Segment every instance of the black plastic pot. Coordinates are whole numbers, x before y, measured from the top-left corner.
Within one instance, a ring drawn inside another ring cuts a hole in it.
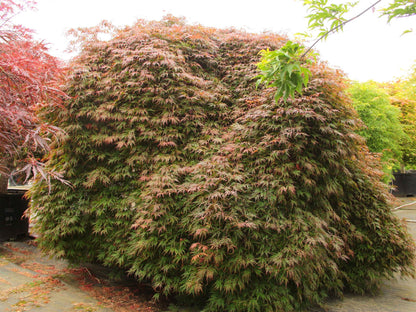
[[[416,172],[407,172],[405,173],[395,173],[393,174],[394,178],[393,183],[394,186],[393,195],[399,197],[411,197],[416,196]]]
[[[0,241],[10,240],[11,239],[22,238],[28,235],[29,225],[29,221],[24,215],[25,210],[28,208],[28,200],[24,198],[24,192],[19,191],[17,192],[10,192],[6,194],[0,194]]]

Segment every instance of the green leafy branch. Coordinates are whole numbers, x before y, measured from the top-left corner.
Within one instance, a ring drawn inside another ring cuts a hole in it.
[[[308,11],[312,13],[306,16],[309,19],[308,26],[309,29],[319,29],[320,33],[318,34],[319,40],[326,39],[328,35],[332,32],[339,30],[343,30],[343,26],[349,21],[344,16],[351,8],[355,6],[358,2],[351,3],[351,2],[344,3],[338,4],[332,4],[328,5],[328,0],[304,0],[304,5],[309,7]],[[329,27],[325,26],[330,22]]]
[[[262,59],[258,64],[258,68],[261,72],[256,85],[263,83],[270,87],[276,87],[277,89],[275,96],[276,103],[281,97],[285,101],[297,93],[301,94],[304,87],[306,87],[309,81],[309,71],[304,64],[311,64],[312,60],[305,57],[310,53],[317,43],[327,38],[329,34],[343,29],[346,24],[358,18],[376,6],[382,0],[379,0],[357,15],[347,20],[344,16],[350,9],[359,2],[335,5],[333,4],[328,5],[328,0],[304,0],[304,5],[308,5],[311,12],[307,17],[309,20],[309,30],[319,29],[318,39],[307,49],[300,44],[289,41],[280,49],[275,51],[263,50],[260,52]],[[329,28],[324,26],[330,22]]]
[[[313,30],[314,29],[319,28],[320,32],[318,35],[318,39],[307,49],[302,57],[306,56],[313,48],[316,44],[323,40],[327,38],[329,34],[342,30],[345,25],[350,22],[360,17],[367,12],[375,7],[382,0],[378,0],[370,6],[358,14],[353,17],[349,19],[346,19],[342,16],[349,11],[349,9],[356,5],[359,2],[336,5],[334,3],[327,7],[320,7],[316,5],[311,5],[310,8],[314,13],[307,16],[309,19],[309,29]],[[304,5],[309,3],[322,2],[326,4],[328,0],[305,0]],[[324,27],[325,21],[332,21],[330,29]]]
[[[304,67],[301,63],[312,63],[309,59],[302,61],[304,57],[304,47],[300,44],[289,41],[280,49],[273,51],[267,50],[263,50],[259,53],[262,55],[261,63],[258,63],[258,68],[262,71],[257,82],[257,86],[262,83],[266,84],[267,87],[276,87],[277,89],[275,96],[276,103],[282,96],[285,101],[290,97],[294,97],[295,92],[301,93],[303,88],[307,86],[309,79],[310,72],[308,68]]]
[[[387,7],[382,10],[383,14],[381,15],[389,17],[388,18],[388,22],[395,18],[409,17],[414,16],[416,15],[416,1],[414,0],[396,0]],[[401,34],[404,34],[409,33],[413,31],[412,29],[407,29]]]
[[[382,10],[384,15],[388,16],[388,22],[390,22],[393,18],[404,17],[408,17],[416,15],[416,1],[412,0],[396,0],[392,3],[386,8]]]

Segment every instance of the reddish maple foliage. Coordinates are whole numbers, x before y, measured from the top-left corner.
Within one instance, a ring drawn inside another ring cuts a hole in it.
[[[11,0],[1,0],[0,5],[0,135],[0,174],[7,177],[10,173],[12,168],[17,168],[29,174],[39,173],[45,178],[49,177],[42,169],[41,155],[48,149],[48,141],[51,136],[55,136],[61,131],[56,127],[44,122],[38,117],[38,112],[44,108],[57,108],[65,94],[59,90],[59,86],[63,81],[63,66],[56,58],[48,54],[45,44],[35,41],[32,35],[32,31],[20,25],[15,25],[12,21],[14,16],[23,10],[33,8],[36,3],[30,0],[15,1]]]

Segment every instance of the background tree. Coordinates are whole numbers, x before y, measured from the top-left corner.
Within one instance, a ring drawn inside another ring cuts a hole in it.
[[[58,108],[64,94],[58,89],[63,79],[63,69],[58,60],[48,54],[45,44],[35,41],[30,30],[20,25],[15,25],[12,21],[13,17],[22,10],[31,8],[35,5],[35,1],[24,1],[2,0],[0,4],[0,135],[0,192],[7,188],[7,179],[13,169],[17,168],[29,175],[39,173],[43,178],[48,179],[52,176],[59,178],[59,174],[54,172],[45,173],[41,160],[43,153],[48,150],[48,140],[59,133],[59,128],[41,120],[38,115],[39,111],[46,108],[53,109]]]
[[[401,112],[399,108],[395,107],[391,103],[390,97],[386,90],[374,82],[368,82],[364,83],[353,83],[349,90],[353,101],[353,105],[365,125],[362,129],[357,132],[366,139],[366,143],[372,153],[381,153],[381,159],[385,173],[391,174],[392,169],[398,169],[402,161],[402,149],[403,141],[407,141],[408,137],[403,130],[403,127],[400,121]]]
[[[400,109],[400,121],[403,126],[403,129],[407,136],[402,142],[401,146],[402,154],[402,170],[409,169],[416,169],[416,66],[413,66],[409,76],[392,83],[388,83],[383,86],[389,94],[392,104]]]

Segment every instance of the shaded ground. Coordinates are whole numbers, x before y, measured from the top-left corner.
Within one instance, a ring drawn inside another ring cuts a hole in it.
[[[27,241],[5,242],[0,243],[0,312],[21,312],[25,311],[52,312],[74,312],[78,311],[91,312],[123,312],[131,311],[154,312],[168,309],[151,303],[151,291],[145,287],[140,287],[128,280],[124,280],[118,283],[112,282],[105,278],[107,272],[101,272],[95,268],[93,272],[85,267],[72,268],[64,261],[49,258],[41,254],[31,240]],[[379,295],[375,296],[366,296],[346,295],[344,300],[331,301],[320,311],[337,312],[416,312],[416,279],[403,280],[398,278],[384,283]],[[410,232],[416,240],[416,202],[416,198],[402,198],[397,205],[412,204],[394,211],[399,217],[405,219]],[[187,312],[195,310],[170,306],[169,311]]]
[[[134,287],[127,281],[117,283],[96,277],[91,271],[85,268],[72,268],[64,261],[49,258],[41,255],[38,249],[34,246],[32,241],[0,242],[0,312],[10,312],[36,311],[43,312],[69,312],[82,311],[86,312],[137,311],[149,312],[158,311],[151,303],[151,296],[147,290]]]

